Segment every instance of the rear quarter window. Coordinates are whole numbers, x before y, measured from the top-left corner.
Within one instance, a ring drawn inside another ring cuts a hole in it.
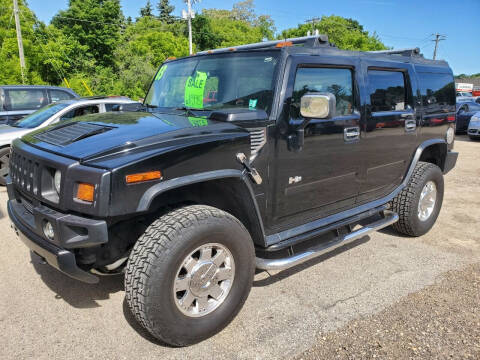
[[[61,90],[49,90],[50,96],[52,102],[56,102],[62,100],[68,100],[73,98],[74,96],[71,94],[65,91]]]
[[[424,111],[427,114],[450,112],[455,112],[456,94],[453,76],[451,74],[437,73],[419,72],[417,73]]]

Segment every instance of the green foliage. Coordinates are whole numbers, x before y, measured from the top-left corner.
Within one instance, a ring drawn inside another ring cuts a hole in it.
[[[153,7],[150,1],[151,0],[148,0],[145,6],[146,7],[141,8],[140,11],[140,16],[143,17],[152,17],[154,16],[153,11]]]
[[[52,20],[52,25],[61,30],[68,38],[77,40],[82,45],[87,47],[88,51],[93,57],[98,65],[103,66],[111,66],[114,62],[113,53],[118,45],[120,37],[120,30],[124,23],[124,18],[120,6],[120,0],[70,0],[68,9],[59,11]]]
[[[312,34],[314,29],[318,29],[320,34],[325,34],[329,36],[329,41],[333,43],[340,49],[366,51],[388,49],[379,39],[375,33],[371,34],[367,31],[355,20],[333,15],[331,16],[323,16],[320,21],[313,26],[310,24],[301,24],[296,28],[289,29],[282,31],[278,38],[280,39],[303,36],[306,36],[309,30]]]
[[[174,12],[175,7],[171,5],[170,4],[169,0],[160,0],[157,5],[157,7],[159,14],[159,20],[167,24],[171,24],[175,21],[175,17],[172,14],[173,10]]]

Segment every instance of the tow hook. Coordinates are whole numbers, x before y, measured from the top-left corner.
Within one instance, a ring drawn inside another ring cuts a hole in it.
[[[238,153],[237,155],[237,159],[246,169],[248,173],[256,184],[258,185],[262,184],[262,179],[257,170],[251,166],[244,153]]]

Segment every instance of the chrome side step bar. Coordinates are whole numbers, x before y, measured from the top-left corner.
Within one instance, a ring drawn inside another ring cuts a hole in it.
[[[398,214],[385,210],[383,218],[352,232],[336,238],[330,241],[311,248],[301,253],[293,255],[289,257],[277,259],[266,259],[256,257],[256,268],[263,270],[283,270],[298,265],[351,242],[390,225],[398,221]]]

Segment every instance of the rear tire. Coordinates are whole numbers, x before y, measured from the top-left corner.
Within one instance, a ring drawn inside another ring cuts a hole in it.
[[[160,217],[150,225],[134,246],[126,268],[125,284],[126,300],[132,312],[141,325],[155,337],[171,345],[184,346],[196,343],[214,335],[227,326],[240,310],[249,294],[253,280],[255,265],[255,256],[253,243],[250,235],[241,222],[231,215],[214,207],[196,205],[180,208]]]
[[[391,205],[392,211],[396,212],[399,216],[399,221],[392,225],[393,229],[403,234],[413,236],[421,236],[428,232],[433,226],[438,216],[443,202],[444,186],[443,174],[439,167],[431,163],[423,162],[419,162],[416,166],[407,186],[392,200]]]
[[[0,149],[0,185],[5,187],[6,183],[6,179],[9,174],[9,165],[10,147],[8,147]]]

